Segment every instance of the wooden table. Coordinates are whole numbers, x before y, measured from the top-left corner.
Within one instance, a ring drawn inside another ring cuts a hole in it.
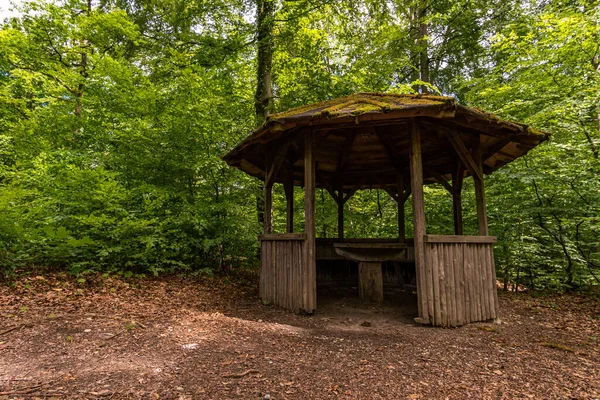
[[[383,286],[382,263],[386,261],[403,260],[407,246],[402,243],[333,243],[336,253],[348,259],[358,262],[359,272],[359,295],[361,300],[368,302],[383,303]]]

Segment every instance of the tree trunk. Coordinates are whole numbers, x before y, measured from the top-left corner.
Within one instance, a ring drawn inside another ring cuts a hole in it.
[[[262,124],[266,118],[272,106],[272,80],[271,75],[273,52],[273,34],[275,3],[274,0],[256,0],[257,9],[256,28],[256,34],[258,46],[257,51],[257,84],[255,94],[255,109],[256,125]],[[259,188],[256,200],[256,206],[258,222],[264,229],[264,211],[265,207],[264,196],[264,186],[261,184]]]
[[[429,65],[427,37],[428,31],[428,25],[425,21],[427,10],[427,4],[425,0],[419,0],[413,5],[410,16],[410,29],[413,39],[413,48],[411,58],[414,66],[414,70],[411,77],[412,81],[420,80],[424,82],[430,82]],[[428,89],[425,85],[420,85],[420,93],[428,93]]]
[[[257,51],[257,85],[255,93],[255,109],[256,119],[258,124],[262,123],[268,114],[272,106],[272,79],[271,74],[273,54],[274,49],[273,42],[274,15],[275,9],[275,4],[274,0],[256,0],[257,4],[257,17],[256,22],[258,50]]]

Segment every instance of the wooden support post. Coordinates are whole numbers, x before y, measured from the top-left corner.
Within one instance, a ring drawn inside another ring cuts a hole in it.
[[[383,287],[382,264],[379,262],[365,262],[361,261],[359,264],[359,296],[362,301],[367,302],[379,303],[379,304],[383,303]]]
[[[479,233],[482,236],[488,236],[488,227],[487,218],[486,201],[484,188],[482,155],[480,142],[478,138],[473,147],[473,155],[476,165],[480,172],[478,175],[474,175],[474,179],[476,199],[477,214]]]
[[[335,199],[337,203],[338,223],[337,222],[338,230],[338,239],[343,242],[344,236],[344,205],[343,198],[341,198],[343,195],[343,190],[341,189],[340,188],[339,193],[340,198],[339,199]]]
[[[289,171],[288,169],[284,183],[284,188],[287,208],[286,209],[286,233],[292,233],[294,224],[293,216],[294,212],[294,195],[293,176],[290,169]]]
[[[267,151],[265,158],[265,168],[264,191],[264,218],[263,231],[266,235],[272,232],[272,203],[273,205],[272,196],[272,181],[268,178],[270,178],[268,171],[269,171],[272,165],[273,161],[270,152]]]
[[[267,234],[272,233],[272,185],[265,184],[264,189],[265,206],[264,213],[264,233]]]
[[[409,155],[410,161],[411,184],[413,208],[414,234],[414,246],[417,281],[418,311],[420,317],[415,319],[416,322],[427,324],[431,322],[428,301],[428,290],[429,282],[427,278],[424,239],[426,232],[426,226],[424,204],[423,179],[421,145],[421,136],[419,128],[415,119],[411,119],[411,142]]]
[[[405,198],[404,181],[403,176],[399,174],[398,179],[398,193],[397,204],[398,210],[397,212],[398,224],[399,242],[404,243],[406,239],[405,226],[405,204],[407,196]]]
[[[305,253],[305,262],[303,278],[303,303],[305,312],[312,313],[316,307],[316,238],[315,215],[315,198],[316,176],[316,163],[314,155],[314,133],[312,130],[305,133],[304,164],[304,180],[305,202],[304,206],[305,216],[305,230],[306,238],[304,247]]]
[[[462,205],[462,193],[464,174],[464,168],[459,160],[453,172],[452,179],[452,186],[454,190],[452,194],[453,198],[453,207],[454,227],[455,235],[464,235],[463,228]]]

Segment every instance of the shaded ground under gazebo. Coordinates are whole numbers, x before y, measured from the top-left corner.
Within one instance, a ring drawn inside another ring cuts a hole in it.
[[[550,136],[519,123],[504,121],[493,115],[458,104],[454,98],[425,95],[403,95],[363,93],[309,105],[269,116],[265,124],[224,157],[225,162],[265,181],[265,231],[261,238],[260,296],[263,300],[296,312],[312,313],[317,308],[316,267],[321,260],[349,259],[358,263],[359,289],[361,300],[377,302],[383,301],[382,262],[396,260],[415,263],[418,311],[417,322],[439,326],[454,326],[497,318],[498,308],[493,250],[496,238],[488,235],[484,186],[484,176],[523,155]],[[398,237],[392,239],[344,238],[344,205],[358,189],[384,189],[398,203]],[[454,235],[432,235],[426,233],[423,184],[440,183],[453,197]],[[315,238],[315,188],[326,188],[338,205],[338,238]],[[474,178],[479,236],[463,236],[461,195],[464,177]],[[275,183],[283,184],[287,202],[287,233],[272,233],[272,188]],[[305,230],[301,233],[293,233],[293,186],[304,186]],[[406,238],[404,204],[412,193],[414,238]]]

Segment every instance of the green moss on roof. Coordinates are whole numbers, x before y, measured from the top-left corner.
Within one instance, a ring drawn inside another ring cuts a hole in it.
[[[329,117],[333,118],[345,115],[358,115],[376,112],[384,113],[396,110],[418,106],[453,104],[456,99],[449,97],[426,95],[414,95],[382,93],[359,93],[344,97],[312,104],[292,109],[269,116],[267,121],[271,121],[280,120],[296,116],[303,116],[311,118]]]

